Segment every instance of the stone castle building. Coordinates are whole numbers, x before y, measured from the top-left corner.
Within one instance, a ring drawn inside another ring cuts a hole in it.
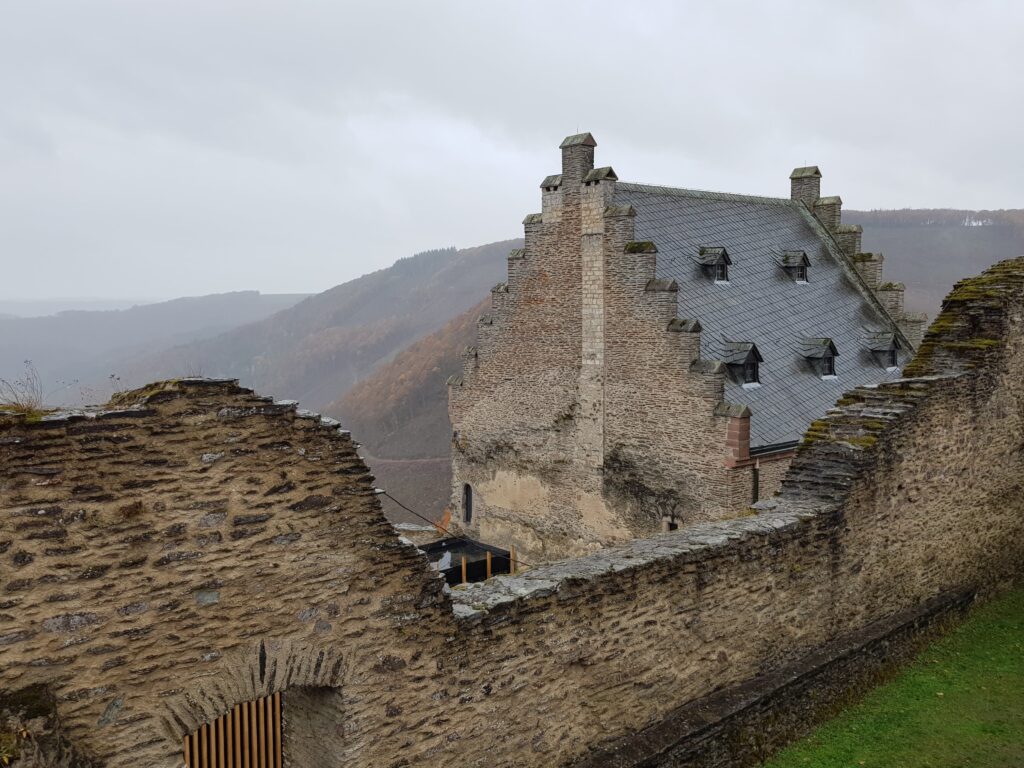
[[[492,312],[479,319],[478,346],[466,350],[463,374],[449,381],[449,404],[453,433],[452,508],[463,527],[486,542],[516,547],[529,558],[574,556],[614,542],[700,521],[733,517],[775,492],[805,428],[852,386],[895,380],[921,338],[924,318],[903,312],[903,285],[882,282],[882,255],[861,252],[861,227],[842,224],[840,197],[821,197],[818,167],[797,168],[791,175],[791,197],[783,199],[706,192],[620,182],[612,167],[594,168],[595,139],[586,132],[561,142],[562,171],[542,180],[542,211],[525,217],[525,248],[509,254],[508,280],[492,290]]]

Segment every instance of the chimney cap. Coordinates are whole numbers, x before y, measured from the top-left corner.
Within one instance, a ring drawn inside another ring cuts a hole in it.
[[[820,206],[833,205],[842,205],[842,200],[840,196],[830,196],[819,198],[815,203],[816,207]]]
[[[586,183],[607,180],[617,181],[618,178],[612,167],[608,166],[609,167],[596,168],[589,171],[583,180]]]
[[[585,146],[596,147],[597,143],[591,133],[587,132],[566,137],[558,147],[562,149],[574,146]]]
[[[790,179],[806,178],[813,177],[821,178],[822,174],[817,166],[808,166],[804,167],[799,167],[794,169],[790,175]]]

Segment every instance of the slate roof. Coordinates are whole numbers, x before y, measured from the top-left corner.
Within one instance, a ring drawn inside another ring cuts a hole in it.
[[[786,199],[724,194],[617,182],[614,203],[635,207],[635,240],[651,240],[657,247],[657,277],[678,283],[678,316],[698,321],[702,329],[702,358],[724,361],[736,355],[727,345],[737,341],[755,344],[763,359],[759,372],[761,386],[744,388],[741,381],[727,380],[725,400],[751,408],[751,447],[756,448],[798,441],[812,420],[823,416],[847,388],[899,378],[900,372],[887,372],[872,349],[880,333],[890,333],[901,340],[900,366],[909,361],[909,346],[831,238],[802,202]],[[838,352],[835,379],[822,379],[801,351],[808,338],[830,339]],[[716,283],[699,262],[701,247],[726,248],[731,262],[728,283]],[[797,283],[779,265],[785,252],[803,251],[809,262],[807,284]]]

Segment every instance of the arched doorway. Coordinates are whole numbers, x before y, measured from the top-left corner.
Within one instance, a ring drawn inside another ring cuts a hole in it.
[[[282,704],[280,692],[269,696],[237,704],[230,711],[210,722],[204,724],[184,738],[184,761],[187,768],[283,768],[282,719]]]

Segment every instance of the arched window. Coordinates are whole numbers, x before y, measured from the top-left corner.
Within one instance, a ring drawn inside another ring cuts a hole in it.
[[[463,518],[465,523],[472,523],[473,505],[473,491],[471,485],[467,483],[463,488]]]

